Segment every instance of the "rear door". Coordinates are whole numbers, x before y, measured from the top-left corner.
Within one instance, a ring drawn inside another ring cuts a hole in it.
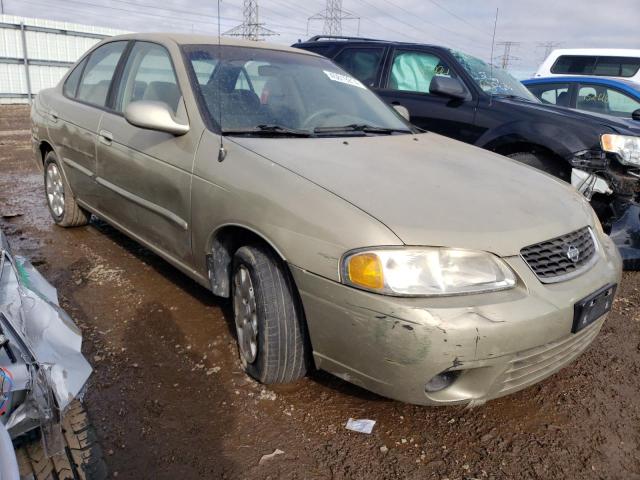
[[[390,105],[402,105],[409,110],[412,123],[423,129],[471,143],[475,141],[477,134],[474,127],[475,106],[476,102],[466,84],[468,95],[464,100],[450,98],[429,93],[431,81],[437,76],[455,78],[464,83],[453,63],[449,61],[439,52],[424,49],[396,48],[392,53],[381,82],[381,88],[376,91]]]
[[[559,106],[570,108],[575,108],[575,97],[574,93],[575,89],[575,85],[568,82],[560,82],[556,83],[543,83],[531,85],[527,85],[527,88],[544,103]]]
[[[382,69],[382,65],[387,48],[383,46],[374,45],[368,46],[352,46],[346,47],[339,51],[333,60],[345,70],[350,73],[368,87],[375,90],[380,84]]]
[[[202,132],[192,128],[186,135],[177,136],[164,132],[139,128],[128,123],[123,114],[129,104],[138,101],[152,101],[165,103],[178,123],[188,124],[189,121],[181,89],[191,87],[179,85],[171,54],[165,47],[157,43],[138,41],[133,46],[124,65],[117,90],[114,94],[112,111],[105,113],[101,121],[98,148],[98,180],[102,187],[103,197],[100,207],[103,212],[134,234],[173,257],[188,262],[191,257],[190,228],[190,210],[191,206],[190,189],[194,155]]]
[[[118,41],[108,43],[98,48],[75,67],[63,84],[62,95],[52,95],[49,100],[49,134],[57,149],[57,153],[72,190],[81,202],[93,207],[98,204],[98,189],[95,182],[96,168],[96,141],[99,124],[106,105],[108,94],[116,67],[127,45],[127,41]]]

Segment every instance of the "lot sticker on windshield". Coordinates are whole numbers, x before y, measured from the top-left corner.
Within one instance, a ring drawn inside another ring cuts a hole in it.
[[[328,78],[334,81],[354,86],[365,89],[366,87],[358,80],[352,77],[334,72],[324,70],[323,72],[328,76]]]

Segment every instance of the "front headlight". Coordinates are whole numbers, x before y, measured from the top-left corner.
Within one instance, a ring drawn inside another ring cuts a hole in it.
[[[514,288],[516,282],[515,275],[502,259],[486,252],[433,247],[410,247],[408,248],[376,248],[349,253],[343,258],[341,272],[343,282],[348,285],[378,293],[400,296],[435,296],[469,294]]]
[[[634,136],[628,136],[613,134],[605,134],[601,136],[601,144],[603,151],[617,154],[621,163],[626,165],[635,166],[640,166],[640,137]]]

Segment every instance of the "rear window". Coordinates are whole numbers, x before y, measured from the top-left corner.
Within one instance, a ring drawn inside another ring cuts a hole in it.
[[[625,57],[593,56],[563,55],[558,58],[551,69],[551,73],[558,74],[588,75],[601,76],[632,77],[637,73],[640,68],[640,57]]]

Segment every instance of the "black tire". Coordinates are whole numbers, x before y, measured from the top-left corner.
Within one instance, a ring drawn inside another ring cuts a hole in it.
[[[530,152],[519,152],[506,155],[510,158],[519,162],[538,169],[558,178],[568,181],[570,180],[567,176],[567,169],[562,160],[551,158],[548,156],[540,153]]]
[[[76,400],[71,405],[63,420],[62,428],[65,447],[65,452],[51,457],[46,456],[40,439],[31,442],[19,447],[16,451],[21,478],[27,478],[37,480],[103,480],[108,478],[108,471],[94,431],[90,424],[87,413],[81,403]]]
[[[290,274],[281,260],[269,248],[262,246],[245,246],[238,249],[234,256],[231,284],[234,309],[234,322],[237,322],[236,303],[236,276],[241,268],[245,268],[249,275],[253,288],[257,318],[257,351],[254,361],[250,362],[244,358],[240,341],[238,343],[241,360],[246,372],[255,379],[264,384],[287,383],[300,379],[306,375],[308,363],[308,345],[304,315]]]
[[[63,208],[62,212],[57,214],[54,210],[47,194],[47,172],[51,165],[55,165],[59,173],[62,172],[60,165],[54,152],[50,151],[45,157],[44,164],[45,195],[50,213],[55,223],[60,226],[65,227],[71,227],[82,226],[88,224],[91,214],[87,211],[78,205],[68,184],[61,173],[60,174],[64,196]]]

